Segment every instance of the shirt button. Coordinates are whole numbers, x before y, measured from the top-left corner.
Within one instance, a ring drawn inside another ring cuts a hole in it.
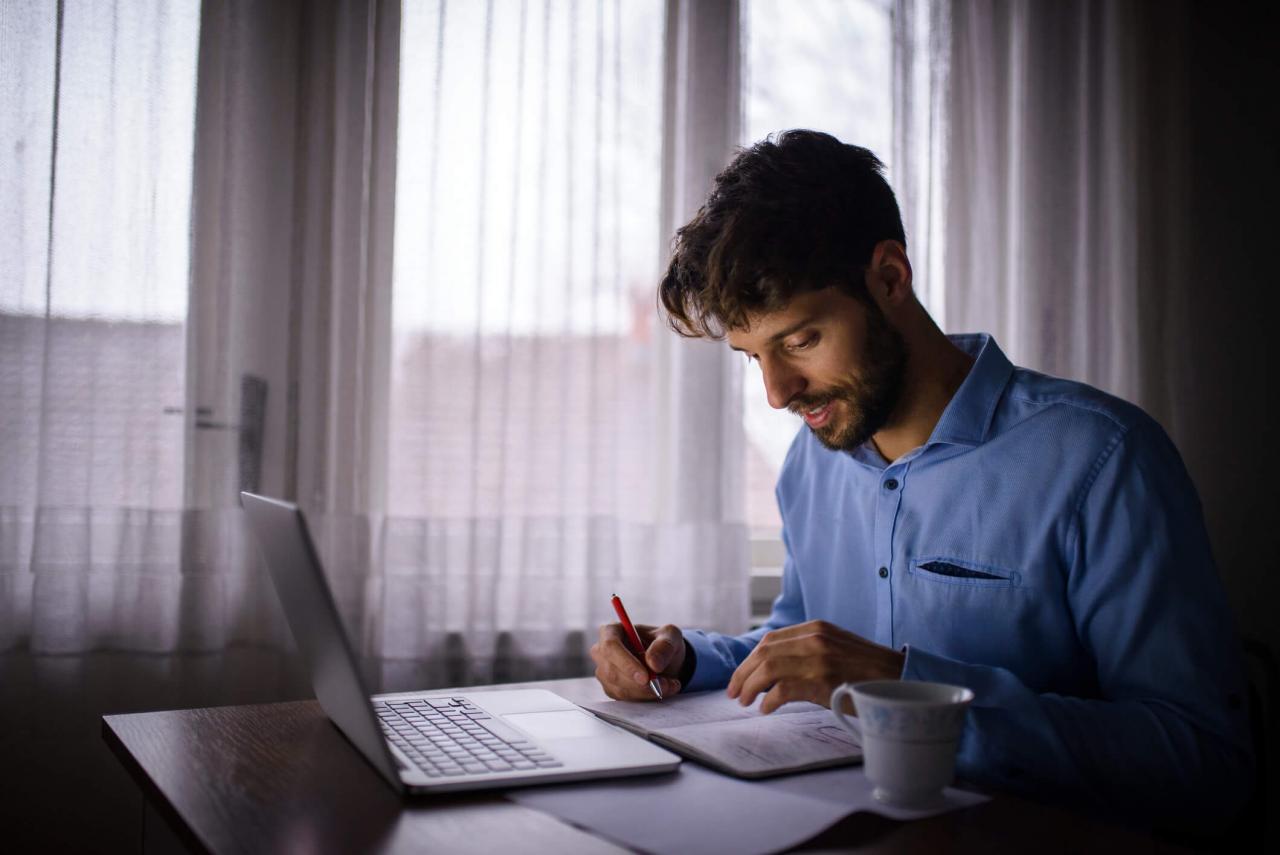
[[[888,574],[888,570],[884,567],[880,567],[878,571],[879,578],[887,578]]]
[[[899,484],[897,480],[890,478],[884,482],[884,487],[889,490],[896,490]]]

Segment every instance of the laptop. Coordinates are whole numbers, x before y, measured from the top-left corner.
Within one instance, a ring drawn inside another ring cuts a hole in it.
[[[680,764],[679,756],[599,719],[560,696],[545,690],[500,690],[481,692],[416,692],[369,696],[364,685],[303,516],[296,505],[242,491],[241,499],[297,644],[307,664],[317,699],[332,722],[390,785],[403,793],[425,793],[494,788],[670,772]]]

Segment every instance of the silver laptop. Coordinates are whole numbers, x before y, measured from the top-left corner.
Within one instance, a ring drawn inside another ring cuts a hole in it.
[[[323,710],[346,737],[394,788],[410,793],[492,788],[673,771],[681,758],[641,738],[603,722],[562,697],[546,690],[504,690],[442,694],[421,692],[369,697],[357,667],[302,513],[292,504],[242,491],[242,501],[299,648],[309,669],[314,690]]]

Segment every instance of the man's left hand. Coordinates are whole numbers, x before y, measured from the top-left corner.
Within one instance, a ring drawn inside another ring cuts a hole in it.
[[[874,643],[825,621],[818,620],[795,625],[767,633],[732,675],[727,691],[729,698],[736,698],[745,706],[752,704],[759,693],[765,693],[760,712],[770,713],[789,701],[809,701],[827,706],[834,688],[842,683],[876,679],[900,679],[906,656],[898,651]]]

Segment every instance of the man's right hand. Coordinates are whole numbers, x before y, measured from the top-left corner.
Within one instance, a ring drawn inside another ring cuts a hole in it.
[[[676,694],[681,687],[677,676],[685,660],[686,648],[681,630],[673,625],[658,627],[637,624],[636,630],[646,648],[644,665],[632,653],[626,639],[625,631],[619,622],[600,626],[599,639],[590,649],[590,654],[596,665],[595,675],[610,698],[631,701],[657,700],[649,687],[645,664],[657,675],[660,688],[664,698]]]

